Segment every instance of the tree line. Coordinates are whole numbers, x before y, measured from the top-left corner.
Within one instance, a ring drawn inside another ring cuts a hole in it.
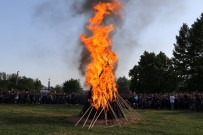
[[[152,53],[154,52],[149,52],[145,51],[143,55],[141,55],[140,60],[129,72],[129,77],[131,78],[131,82],[130,89],[137,92],[142,93],[166,92],[181,91],[188,91],[186,92],[196,91],[203,92],[203,12],[200,17],[189,27],[185,22],[179,30],[179,35],[176,36],[176,43],[174,44],[173,57],[169,59],[162,51],[158,54]]]
[[[18,72],[17,74],[13,73],[12,74],[8,74],[4,72],[0,72],[0,88],[3,89],[16,89],[27,90],[31,90],[35,91],[40,89],[44,85],[42,85],[40,80],[38,79],[34,79],[24,76],[18,76]]]
[[[15,89],[28,91],[32,91],[39,92],[42,87],[44,87],[39,79],[33,79],[29,77],[23,76],[18,76],[18,72],[16,75],[16,73],[8,74],[4,72],[0,72],[0,91],[1,89],[4,90]],[[63,83],[63,85],[56,85],[55,87],[51,87],[50,89],[60,93],[64,92],[67,93],[77,93],[82,91],[83,90],[79,79],[75,79],[71,78]]]
[[[41,88],[45,87],[45,85],[44,87],[39,79],[33,79],[29,77],[23,76],[18,76],[18,72],[16,75],[16,73],[8,74],[4,72],[0,72],[0,91],[1,89],[4,90],[15,89],[28,91],[32,91],[39,92]],[[51,87],[50,89],[60,93],[64,93],[63,92],[71,94],[72,93],[78,93],[82,91],[83,89],[80,83],[80,81],[79,79],[75,79],[71,78],[72,79],[67,80],[61,85],[56,85],[55,87]]]

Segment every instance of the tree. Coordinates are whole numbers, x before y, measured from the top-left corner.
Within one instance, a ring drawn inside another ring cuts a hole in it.
[[[172,63],[170,59],[162,52],[161,52],[157,55],[154,53],[150,53],[145,51],[143,55],[141,55],[140,60],[138,63],[138,65],[135,65],[134,68],[129,71],[129,75],[131,78],[131,86],[130,86],[133,91],[140,93],[148,93],[163,92],[172,91],[176,87],[176,83],[175,76],[172,66]]]
[[[132,68],[134,69],[129,70],[129,77],[131,77],[130,90],[133,92],[137,91],[138,92],[140,84],[139,86],[139,67],[140,66],[136,65]]]
[[[200,17],[192,24],[191,28],[188,28],[187,24],[183,24],[183,25],[180,30],[178,36],[176,36],[176,44],[174,44],[174,49],[173,53],[174,59],[173,57],[174,68],[178,77],[180,81],[179,86],[181,86],[185,89],[187,89],[191,91],[198,90],[198,91],[202,91],[203,87],[203,40],[203,12]]]
[[[146,93],[151,93],[156,92],[158,87],[159,87],[159,79],[158,70],[156,62],[156,57],[155,53],[150,53],[145,51],[143,55],[142,54],[139,63],[138,61],[139,67],[139,79],[140,83],[138,83],[142,86],[140,86],[140,90]]]
[[[0,72],[0,88],[6,88],[7,86],[7,76],[5,72]]]
[[[203,89],[203,12],[200,17],[201,18],[197,18],[197,19],[192,25],[190,31],[190,38],[189,38],[191,45],[188,50],[189,55],[190,59],[189,58],[190,66],[189,71],[190,75],[189,79],[187,81],[188,89],[202,91]]]
[[[54,89],[57,93],[59,93],[63,92],[63,87],[59,85],[56,85]]]
[[[82,86],[81,88],[80,80],[76,79],[72,79],[71,77],[71,79],[64,82],[63,85],[63,91],[67,93],[77,93],[82,91]]]
[[[162,92],[171,92],[176,90],[177,88],[177,79],[174,69],[172,65],[172,60],[167,57],[163,52],[161,52],[156,56],[157,58],[157,64],[159,79],[159,91]]]
[[[34,87],[33,88],[38,91],[39,90],[44,86],[42,85],[40,80],[38,79],[37,79],[33,81],[34,85],[33,83]]]
[[[181,82],[182,85],[178,86],[185,88],[186,86],[186,84],[184,82],[188,79],[189,75],[189,69],[191,68],[189,62],[190,64],[190,58],[188,54],[189,54],[189,48],[191,45],[190,40],[189,42],[190,34],[190,30],[187,24],[184,23],[182,27],[180,29],[179,34],[180,35],[176,36],[176,43],[174,45],[173,55],[174,57],[172,58],[175,72],[176,72],[179,82]]]
[[[14,74],[7,74],[7,80],[6,83],[7,81],[6,87],[9,88],[16,88],[17,74],[13,73]]]
[[[128,93],[130,89],[130,82],[124,75],[123,77],[119,77],[117,80],[118,93],[119,92],[121,94]]]
[[[136,89],[136,92],[151,93],[156,91],[159,84],[158,77],[158,73],[156,65],[156,55],[154,53],[150,53],[145,51],[143,55],[140,56],[140,61],[138,62],[138,66],[135,66],[134,69],[135,71],[132,70],[131,69],[129,74],[131,78],[131,81],[136,81],[134,82],[130,82],[136,84],[138,85],[136,87],[139,89]],[[136,77],[138,78],[135,78]]]
[[[23,77],[19,77],[19,80],[17,86],[18,89],[27,90],[34,90],[34,83],[33,79],[25,77],[24,75]]]

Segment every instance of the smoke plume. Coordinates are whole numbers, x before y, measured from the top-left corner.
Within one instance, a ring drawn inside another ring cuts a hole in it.
[[[181,13],[184,8],[184,2],[175,0],[119,0],[124,5],[124,9],[121,12],[122,19],[117,16],[106,18],[105,23],[107,24],[112,23],[117,26],[115,30],[112,34],[113,44],[113,50],[118,54],[119,60],[118,68],[117,72],[121,73],[126,72],[133,67],[128,67],[128,62],[134,52],[135,48],[140,46],[140,39],[141,37],[150,25],[157,21],[168,23],[171,21],[176,20]],[[79,39],[80,34],[83,33],[90,35],[92,34],[86,29],[86,25],[88,20],[93,14],[92,8],[96,3],[106,1],[104,2],[109,2],[113,0],[52,0],[48,0],[37,7],[36,10],[35,16],[45,23],[46,25],[53,29],[53,26],[59,28],[60,33],[68,33],[63,37],[69,37],[65,40],[69,41],[64,45],[63,52],[65,49],[66,52],[64,56],[66,61],[70,61],[71,56],[73,64],[72,68],[70,63],[69,65],[70,69],[75,69],[76,63],[81,73],[84,75],[85,71],[85,66],[89,61],[90,59],[88,51],[80,44]]]

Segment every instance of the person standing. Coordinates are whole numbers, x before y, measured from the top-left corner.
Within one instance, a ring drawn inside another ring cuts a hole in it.
[[[173,94],[169,97],[171,108],[171,110],[174,110],[174,108],[175,96]]]

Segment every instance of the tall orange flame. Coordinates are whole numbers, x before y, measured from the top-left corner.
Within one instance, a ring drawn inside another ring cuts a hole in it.
[[[97,109],[105,107],[109,108],[108,107],[107,102],[111,102],[112,101],[116,98],[117,94],[117,89],[116,82],[114,74],[114,66],[118,59],[117,55],[112,51],[111,50],[112,41],[109,36],[109,33],[114,30],[114,28],[113,23],[107,26],[103,25],[104,17],[111,14],[118,14],[118,10],[122,8],[122,6],[118,1],[114,0],[111,2],[100,2],[93,7],[94,11],[94,15],[93,17],[89,19],[89,23],[86,27],[92,32],[92,36],[88,37],[84,34],[81,34],[80,39],[84,44],[91,54],[91,61],[92,62],[87,65],[86,77],[86,84],[91,87],[91,99],[89,99],[89,101],[93,107]]]

